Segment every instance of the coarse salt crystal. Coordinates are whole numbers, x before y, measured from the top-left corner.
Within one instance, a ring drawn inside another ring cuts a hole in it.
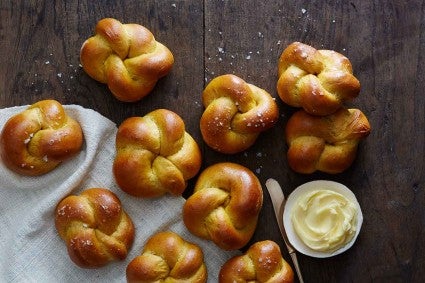
[[[103,210],[107,213],[109,213],[109,207],[107,205],[103,205],[103,203],[101,206]]]
[[[65,211],[67,208],[67,206],[64,206],[60,208],[57,212],[57,214],[62,216],[65,215]]]

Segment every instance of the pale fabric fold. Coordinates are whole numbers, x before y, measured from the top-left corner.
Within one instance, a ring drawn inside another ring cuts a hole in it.
[[[156,232],[170,230],[176,232],[186,240],[197,244],[202,248],[208,271],[208,282],[218,282],[218,273],[223,263],[238,252],[227,252],[220,249],[211,242],[202,240],[192,235],[186,228],[182,220],[181,211],[185,200],[181,197],[166,196],[154,199],[142,199],[133,197],[123,192],[116,186],[112,173],[112,165],[115,154],[115,136],[117,129],[115,124],[95,111],[75,105],[68,105],[64,107],[68,114],[79,122],[83,129],[85,140],[82,151],[76,156],[60,165],[48,174],[36,177],[25,177],[14,173],[5,167],[0,159],[0,251],[2,259],[0,263],[0,282],[125,282],[125,271],[128,263],[141,252],[145,241]],[[126,260],[113,263],[99,269],[81,269],[69,259],[65,244],[59,237],[54,226],[54,211],[58,202],[69,194],[77,194],[90,187],[102,187],[110,189],[120,198],[123,206],[134,222],[136,229],[135,241]],[[13,115],[24,110],[27,106],[0,109],[0,128]]]

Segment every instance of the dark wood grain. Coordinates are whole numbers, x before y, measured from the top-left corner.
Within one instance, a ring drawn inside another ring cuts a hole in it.
[[[292,192],[297,186],[310,180],[325,179],[339,181],[351,188],[359,200],[365,219],[359,238],[353,248],[338,256],[327,259],[317,259],[298,255],[306,282],[422,282],[425,277],[425,78],[425,7],[423,1],[214,1],[34,1],[0,1],[0,107],[30,104],[42,99],[53,98],[65,104],[78,104],[95,110],[119,124],[129,116],[141,116],[157,108],[169,108],[184,118],[187,129],[201,145],[204,159],[203,167],[222,161],[232,161],[246,166],[256,173],[263,184],[271,176],[281,183],[285,194]],[[349,105],[361,109],[368,117],[372,126],[371,135],[361,143],[355,163],[345,172],[337,175],[320,174],[302,175],[290,170],[286,161],[287,146],[284,140],[284,127],[294,109],[283,104],[276,94],[277,61],[284,48],[293,41],[301,41],[317,48],[332,49],[344,54],[351,60],[355,74],[362,84],[361,94]],[[170,74],[159,81],[152,93],[139,103],[122,103],[113,98],[106,86],[96,82],[86,75],[79,65],[79,50],[84,40],[93,34],[95,23],[103,17],[113,17],[124,22],[135,22],[150,28],[157,40],[168,46],[175,56],[175,64]],[[204,87],[212,78],[225,73],[232,73],[270,92],[279,104],[280,118],[276,126],[260,136],[255,145],[242,154],[226,155],[215,153],[203,143],[199,128],[199,119],[202,113],[201,94]],[[281,246],[284,257],[290,262],[276,224],[269,196],[265,193],[265,200],[256,232],[250,243],[265,239],[275,240]],[[193,180],[185,195],[190,195]]]

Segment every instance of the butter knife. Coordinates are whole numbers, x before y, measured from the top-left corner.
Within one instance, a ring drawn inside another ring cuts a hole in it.
[[[301,272],[297,258],[296,252],[294,248],[290,243],[287,237],[286,232],[284,228],[283,221],[283,215],[284,209],[286,202],[284,195],[280,186],[278,182],[271,178],[266,181],[266,187],[270,195],[278,225],[280,231],[288,251],[291,257],[294,267],[300,283],[304,283]]]

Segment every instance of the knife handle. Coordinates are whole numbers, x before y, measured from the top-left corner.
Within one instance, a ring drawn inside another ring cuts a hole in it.
[[[290,255],[292,259],[296,273],[298,277],[300,283],[304,283],[302,275],[297,258],[297,256],[295,252],[291,252],[293,253],[290,253]]]

